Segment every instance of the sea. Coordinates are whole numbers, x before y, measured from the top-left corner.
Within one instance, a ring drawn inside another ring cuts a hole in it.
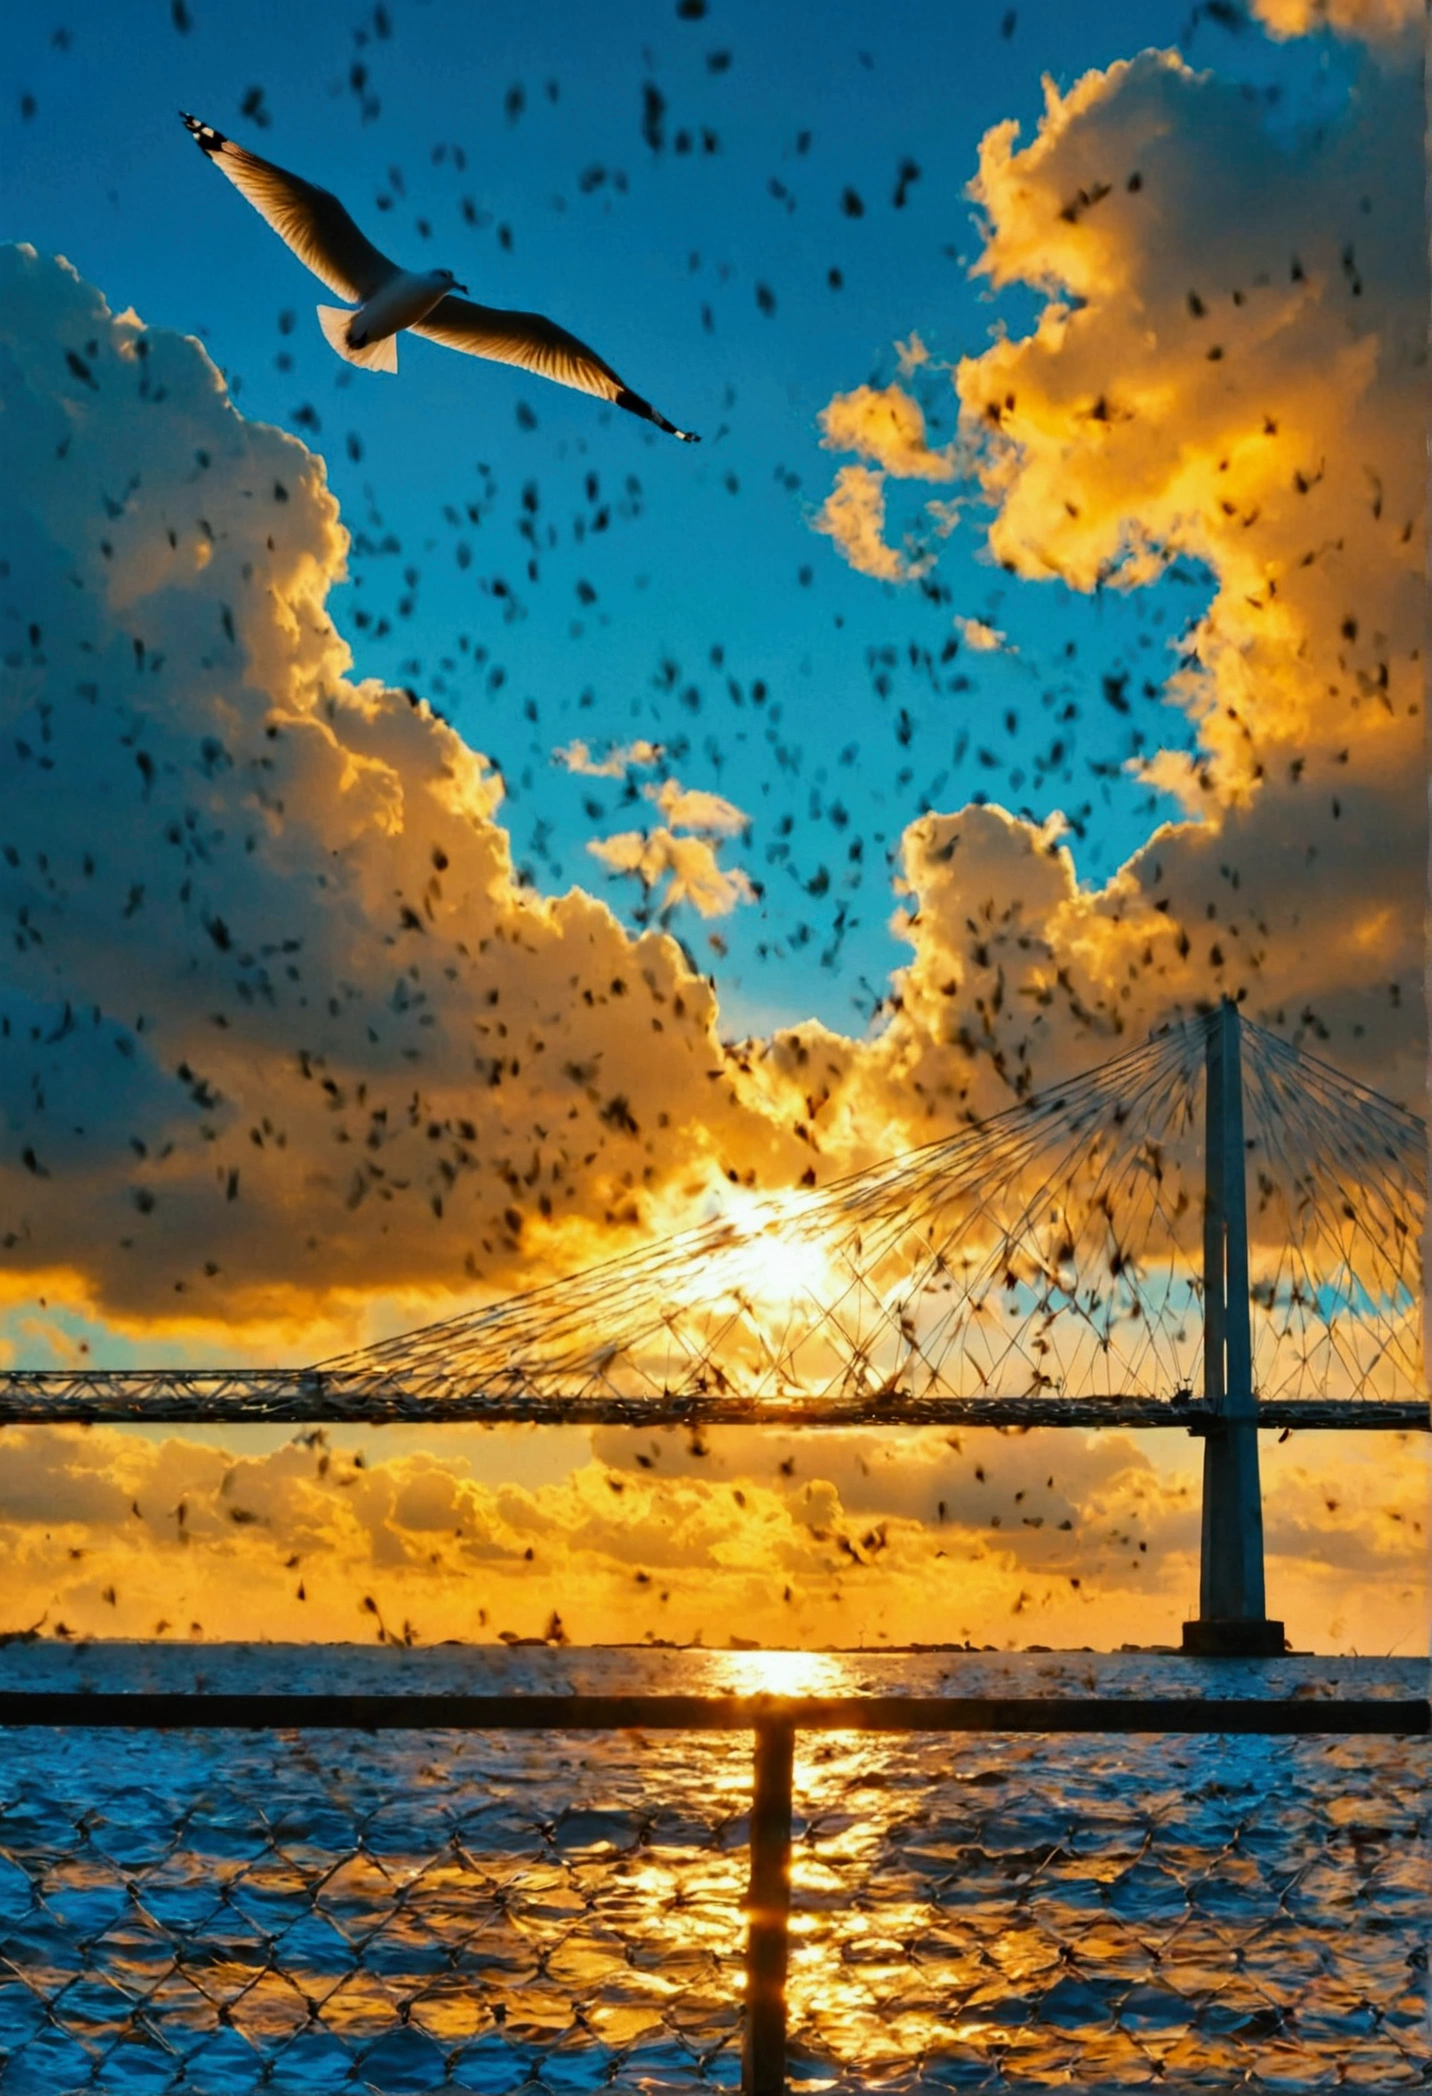
[[[750,1736],[29,1730],[0,1734],[0,2096],[62,2096],[71,2089],[237,2096],[237,2092],[688,2091],[740,2087]],[[1427,1970],[1432,1897],[1426,1738],[867,1734],[797,1737],[787,2085],[793,2091],[1397,2091],[1432,2087]],[[1352,1657],[1200,1662],[1165,1653],[825,1653],[238,1645],[57,1644],[0,1649],[0,1688],[540,1693],[1354,1696],[1425,1697],[1426,1662]]]

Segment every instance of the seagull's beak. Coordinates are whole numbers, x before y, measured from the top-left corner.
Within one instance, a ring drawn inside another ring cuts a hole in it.
[[[464,284],[454,281],[451,287],[454,290],[468,293],[469,287]]]

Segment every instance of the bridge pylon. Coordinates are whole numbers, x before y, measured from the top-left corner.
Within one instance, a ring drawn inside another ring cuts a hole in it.
[[[1217,1416],[1205,1425],[1199,1615],[1183,1625],[1183,1649],[1186,1654],[1215,1657],[1281,1656],[1286,1644],[1283,1622],[1267,1617],[1256,1395],[1253,1390],[1240,1019],[1236,1004],[1225,998],[1209,1023],[1206,1039],[1205,1201],[1204,1216],[1204,1397]]]

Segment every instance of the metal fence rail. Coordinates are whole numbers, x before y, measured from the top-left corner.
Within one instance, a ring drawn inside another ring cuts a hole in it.
[[[709,1697],[689,1695],[327,1695],[49,1691],[0,1693],[0,1727],[54,1727],[82,1729],[329,1732],[754,1733],[755,1744],[745,1962],[745,2016],[741,2088],[752,2096],[775,2096],[786,2088],[794,1743],[797,1733],[1178,1735],[1337,1736],[1426,1736],[1432,1727],[1432,1706],[1424,1699],[945,1697]]]

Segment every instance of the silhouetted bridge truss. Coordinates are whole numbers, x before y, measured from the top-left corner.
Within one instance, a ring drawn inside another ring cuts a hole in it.
[[[1421,1245],[1426,1199],[1426,1130],[1422,1120],[1223,1006],[962,1132],[810,1192],[738,1197],[740,1208],[665,1241],[513,1298],[302,1370],[17,1371],[0,1374],[0,1421],[510,1421],[606,1424],[1169,1426],[1205,1432],[1228,1416],[1272,1426],[1427,1429],[1429,1417],[1421,1332]]]

